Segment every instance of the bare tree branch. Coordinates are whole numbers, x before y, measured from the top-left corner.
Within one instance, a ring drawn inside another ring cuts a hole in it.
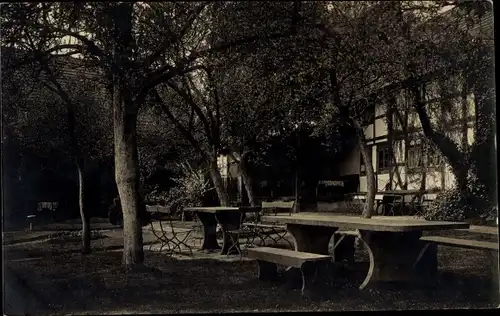
[[[187,21],[182,28],[178,34],[171,34],[165,38],[165,40],[161,43],[156,51],[144,60],[143,67],[148,68],[152,64],[166,51],[168,47],[178,41],[180,41],[192,26],[195,20],[196,20],[203,10],[209,3],[201,3],[198,7],[193,10],[192,11]]]
[[[206,158],[206,153],[201,147],[199,143],[192,135],[189,131],[185,129],[183,125],[179,122],[168,108],[158,92],[156,88],[151,91],[152,93],[153,99],[158,103],[164,112],[170,120],[190,143],[199,154]]]

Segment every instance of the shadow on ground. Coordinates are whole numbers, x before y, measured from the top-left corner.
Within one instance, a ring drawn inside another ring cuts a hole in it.
[[[327,301],[313,302],[301,296],[299,289],[288,289],[282,280],[275,283],[259,282],[256,277],[257,265],[254,261],[228,262],[213,259],[179,260],[161,253],[145,251],[145,268],[139,271],[127,271],[121,266],[122,252],[113,250],[122,248],[122,238],[101,238],[93,241],[94,252],[84,257],[79,253],[79,239],[65,239],[60,236],[43,242],[13,245],[5,249],[6,314],[48,314],[75,313],[79,314],[207,312],[264,311],[315,311],[430,309],[461,308],[492,308],[498,306],[498,289],[494,291],[492,282],[488,277],[488,267],[484,267],[485,255],[478,251],[441,247],[439,254],[440,273],[435,287],[400,286],[359,291],[358,287],[363,280],[368,269],[368,263],[338,264],[334,280],[328,284]]]

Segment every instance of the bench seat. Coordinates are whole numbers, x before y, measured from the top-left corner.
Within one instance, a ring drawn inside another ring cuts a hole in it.
[[[276,229],[282,229],[286,230],[286,226],[276,225],[270,224],[252,223],[244,223],[243,225],[245,226],[261,228]]]
[[[258,247],[254,248],[248,248],[248,256],[255,259],[293,267],[297,268],[301,268],[305,262],[313,262],[323,260],[331,260],[331,257],[328,255],[324,255],[297,251],[293,250],[276,248],[268,247]]]
[[[359,236],[359,232],[357,231],[352,231],[348,230],[346,231],[342,230],[342,231],[339,230],[334,233],[340,235],[355,236],[355,237]]]
[[[498,288],[498,268],[498,253],[499,247],[498,243],[492,242],[480,241],[465,239],[453,238],[438,236],[427,236],[419,238],[420,240],[426,242],[426,243],[418,257],[415,263],[416,265],[424,253],[429,250],[437,255],[437,249],[439,245],[446,246],[487,251],[488,255],[488,259],[489,263],[487,263],[491,276],[496,288]],[[437,261],[436,263],[436,272],[437,270]]]
[[[464,239],[444,237],[440,236],[426,236],[419,239],[423,241],[445,246],[458,247],[471,249],[475,249],[494,250],[498,251],[499,247],[498,243],[492,242],[480,241]]]
[[[332,258],[328,255],[324,255],[277,248],[266,247],[248,248],[247,253],[248,257],[256,259],[258,263],[258,276],[259,280],[267,281],[277,279],[277,264],[300,269],[300,273],[302,278],[302,294],[308,296],[310,295],[315,296],[323,291],[325,283],[325,276],[326,270]]]
[[[486,234],[497,235],[498,237],[498,229],[497,227],[479,226],[472,225],[467,229],[458,229],[461,231],[466,231],[472,233]]]

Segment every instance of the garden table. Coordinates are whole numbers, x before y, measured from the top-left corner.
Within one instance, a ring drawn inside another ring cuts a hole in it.
[[[383,215],[387,215],[385,210],[380,208],[384,205],[392,205],[393,207],[399,204],[402,211],[405,207],[405,205],[410,205],[413,210],[418,212],[422,205],[418,199],[415,203],[416,198],[421,195],[431,197],[436,194],[426,190],[386,190],[384,191],[377,191],[375,194],[375,200],[376,204],[375,209],[377,213]],[[365,201],[366,199],[367,192],[357,192],[355,193],[348,194],[351,198],[353,200]],[[387,213],[391,213],[395,215],[394,211],[391,207],[391,211]],[[407,202],[407,197],[411,197],[411,201]],[[390,201],[398,198],[399,202]]]
[[[243,207],[228,207],[219,206],[215,207],[192,207],[184,208],[183,211],[196,213],[203,226],[204,236],[203,244],[201,250],[207,250],[212,251],[217,249],[221,249],[221,254],[224,255],[228,254],[228,249],[239,249],[239,245],[235,245],[238,247],[233,247],[233,243],[227,231],[232,230],[236,230],[240,228],[242,220],[247,212],[260,212],[261,208],[259,207],[251,207],[247,206]],[[216,232],[217,223],[220,224],[223,236],[223,246],[221,248],[217,241]]]
[[[332,236],[338,229],[347,230],[359,230],[358,238],[365,244],[370,260],[370,265],[368,273],[360,289],[375,283],[385,281],[407,281],[426,276],[431,277],[437,270],[437,252],[430,249],[424,253],[424,243],[419,240],[423,231],[468,228],[470,224],[460,222],[428,221],[407,216],[361,218],[362,217],[319,213],[306,212],[287,216],[265,216],[262,220],[270,220],[281,223],[286,224],[288,230],[295,238],[295,250],[305,252],[321,254],[328,254],[328,245]]]

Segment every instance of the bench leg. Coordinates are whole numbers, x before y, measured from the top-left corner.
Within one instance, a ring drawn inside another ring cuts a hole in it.
[[[327,262],[305,262],[300,269],[302,277],[302,295],[307,297],[311,299],[319,299],[323,298],[326,293],[326,278]]]
[[[438,246],[432,243],[427,243],[422,245],[421,251],[418,256],[414,263],[413,267],[420,280],[424,282],[429,283],[435,281],[437,276],[438,268],[437,256]]]
[[[273,281],[277,279],[278,275],[277,269],[277,265],[274,263],[269,262],[261,260],[257,260],[258,266],[258,279],[262,281]]]
[[[492,280],[492,292],[494,297],[496,298],[500,298],[500,268],[499,255],[498,251],[494,250],[494,251],[489,250],[487,253],[489,261],[489,264],[491,271],[490,275]]]

